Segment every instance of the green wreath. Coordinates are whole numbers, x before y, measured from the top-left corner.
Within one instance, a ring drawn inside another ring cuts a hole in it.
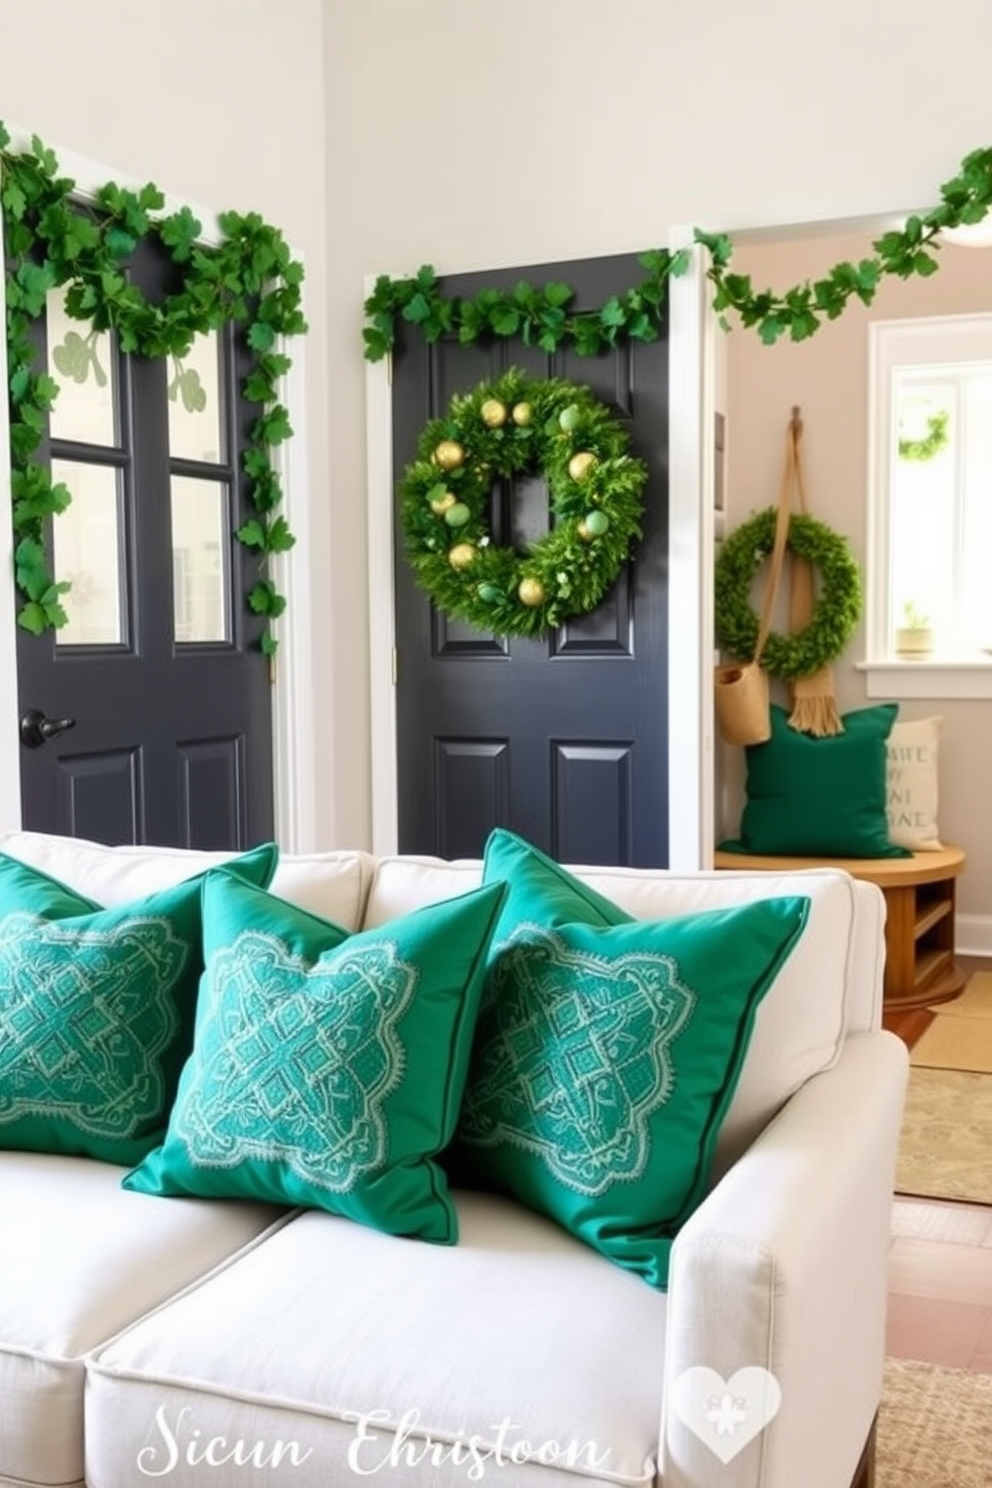
[[[898,437],[898,456],[903,459],[921,462],[928,461],[936,456],[948,445],[950,438],[948,430],[949,414],[946,410],[940,410],[926,418],[927,433],[921,438]]]
[[[762,665],[772,675],[789,682],[811,675],[837,658],[851,638],[862,612],[861,573],[845,539],[808,514],[791,516],[787,547],[819,570],[822,585],[809,624],[794,635],[769,634],[762,656]],[[755,654],[760,620],[751,605],[750,592],[758,568],[774,547],[777,509],[767,508],[736,529],[721,546],[715,571],[715,624],[718,644],[733,656],[750,660]]]
[[[536,636],[596,607],[615,580],[635,538],[641,536],[642,492],[649,473],[644,462],[628,454],[629,438],[623,427],[587,387],[559,379],[534,379],[513,368],[494,381],[483,382],[468,394],[454,396],[445,415],[428,423],[418,439],[416,458],[405,469],[399,488],[407,552],[417,580],[440,609],[492,634]],[[553,523],[548,535],[521,551],[491,542],[489,508],[494,481],[537,472],[546,477]]]

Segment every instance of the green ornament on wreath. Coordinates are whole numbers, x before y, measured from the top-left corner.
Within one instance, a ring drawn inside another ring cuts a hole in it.
[[[817,673],[843,652],[857,625],[862,610],[862,591],[859,567],[845,539],[808,514],[791,515],[787,548],[810,563],[819,572],[819,592],[809,624],[794,635],[769,634],[761,659],[765,669],[773,676],[791,682]],[[769,507],[740,526],[721,545],[715,571],[715,623],[717,643],[734,657],[749,660],[755,655],[760,620],[751,603],[751,589],[758,569],[774,548],[777,509]]]
[[[621,424],[587,387],[561,379],[534,379],[515,369],[452,398],[446,414],[428,423],[418,439],[416,457],[405,469],[399,488],[407,550],[417,581],[441,610],[496,635],[540,636],[569,618],[591,612],[611,588],[641,531],[642,494],[649,474],[646,464],[629,453],[629,437]],[[488,510],[495,480],[541,474],[547,482],[553,524],[547,536],[521,550],[492,543]]]

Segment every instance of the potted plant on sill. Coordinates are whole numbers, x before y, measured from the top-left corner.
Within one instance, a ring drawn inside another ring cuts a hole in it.
[[[903,659],[920,660],[932,654],[934,643],[934,635],[929,616],[918,609],[914,601],[910,600],[903,605],[902,624],[895,630],[895,644],[896,654]]]

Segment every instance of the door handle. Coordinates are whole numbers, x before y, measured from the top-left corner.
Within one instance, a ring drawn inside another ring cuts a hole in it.
[[[50,719],[39,709],[33,708],[27,710],[20,720],[19,732],[22,744],[29,748],[37,748],[56,735],[75,727],[77,721],[72,718]]]

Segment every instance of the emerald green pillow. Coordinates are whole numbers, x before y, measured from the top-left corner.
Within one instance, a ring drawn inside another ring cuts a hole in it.
[[[500,941],[521,921],[534,920],[548,927],[578,921],[585,924],[607,926],[630,922],[633,918],[610,900],[580,880],[528,841],[507,829],[497,828],[490,833],[484,849],[484,882],[506,881],[507,896],[494,939]]]
[[[201,971],[201,876],[125,905],[106,910],[58,881],[10,856],[0,854],[0,1147],[85,1155],[130,1167],[161,1140],[181,1069],[191,1047],[197,990]],[[233,869],[254,882],[269,883],[277,863],[277,847],[268,843],[234,861]]]
[[[526,919],[511,929],[504,910],[492,954],[457,1138],[463,1160],[471,1160],[480,1179],[503,1187],[607,1256],[662,1289],[667,1283],[669,1253],[676,1231],[703,1198],[717,1135],[737,1084],[758,1007],[807,921],[807,898],[777,898],[665,921],[603,924],[609,901],[590,902],[587,888],[527,845],[500,831],[487,844],[484,876],[517,865],[506,905],[526,906]],[[571,923],[559,919],[572,886]]]
[[[747,747],[746,803],[742,817],[740,840],[721,843],[722,850],[749,854],[864,858],[909,856],[908,850],[889,841],[887,806],[887,741],[899,710],[892,702],[843,714],[843,733],[818,739],[790,728],[785,709],[771,706],[771,738],[766,743]]]
[[[489,944],[506,891],[502,883],[484,887],[353,936],[333,924],[214,869],[204,884],[204,940],[207,966],[201,984],[193,1052],[184,1070],[164,1143],[125,1179],[125,1187],[152,1194],[252,1198],[328,1210],[384,1231],[451,1244],[457,1237],[457,1219],[442,1170],[432,1159],[452,1138],[462,1099]]]

